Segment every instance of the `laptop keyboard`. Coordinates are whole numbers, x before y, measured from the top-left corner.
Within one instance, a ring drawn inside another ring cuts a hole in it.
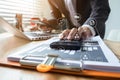
[[[45,34],[35,33],[24,33],[31,36],[37,36],[35,37],[42,36],[51,36],[49,34]]]
[[[34,39],[34,38],[37,39],[47,39],[51,38],[51,35],[46,33],[34,32],[24,32],[25,35]]]
[[[82,44],[81,48],[79,49],[81,50],[59,50],[51,49],[47,43],[45,44],[40,45],[28,51],[21,54],[19,55],[25,55],[23,56],[28,55],[39,56],[43,56],[49,54],[58,54],[60,58],[65,59],[72,60],[76,60],[91,61],[95,61],[104,62],[108,62],[106,58],[103,53],[103,52],[100,47],[97,41],[91,41],[93,42],[89,41],[84,41]]]

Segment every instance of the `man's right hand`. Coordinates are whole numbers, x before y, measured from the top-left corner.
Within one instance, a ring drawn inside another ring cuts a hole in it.
[[[87,27],[79,27],[78,29],[76,28],[72,28],[71,30],[69,29],[64,30],[60,35],[60,37],[59,35],[60,39],[63,39],[74,40],[87,39],[91,37],[92,35],[91,30]]]

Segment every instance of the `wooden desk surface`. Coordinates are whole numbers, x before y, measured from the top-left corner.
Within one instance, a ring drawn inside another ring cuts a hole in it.
[[[110,79],[108,80],[113,80],[113,78],[107,78],[101,77],[103,78],[98,77],[86,76],[79,76],[71,75],[56,73],[42,73],[32,70],[24,69],[9,67],[4,66],[0,66],[0,80],[99,80],[103,79],[106,80]],[[31,42],[29,41],[15,37],[8,34],[7,35],[9,36],[5,37],[0,35],[0,58],[6,57],[8,54],[8,52],[16,48],[27,44]],[[109,41],[105,40],[107,41],[105,41],[108,46],[110,45],[110,48],[114,49],[113,51],[117,53],[117,52],[120,53],[120,52],[117,51],[120,51],[119,49],[113,47],[113,43],[115,47],[120,47],[120,43],[118,41],[118,43],[113,42]],[[120,54],[116,54],[119,55],[120,55]],[[119,43],[119,46],[118,44]]]

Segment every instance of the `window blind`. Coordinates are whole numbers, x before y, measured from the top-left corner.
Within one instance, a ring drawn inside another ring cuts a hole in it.
[[[33,17],[42,17],[44,15],[43,11],[44,7],[43,9],[45,2],[45,0],[0,0],[0,16],[7,20],[8,22],[12,24],[14,22],[15,18],[15,16],[17,13],[22,14],[23,21],[21,22],[25,23],[29,23],[30,22],[30,18]]]

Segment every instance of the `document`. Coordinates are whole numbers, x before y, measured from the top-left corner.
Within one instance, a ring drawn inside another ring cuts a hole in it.
[[[26,50],[22,50],[17,52],[13,54],[8,56],[8,60],[14,61],[18,61],[22,64],[20,65],[32,66],[34,67],[41,63],[45,62],[47,56],[48,59],[49,57],[48,55],[52,55],[52,57],[50,56],[50,58],[54,57],[56,55],[57,55],[56,59],[53,60],[55,60],[53,66],[54,64],[54,69],[61,70],[79,71],[87,69],[88,70],[106,71],[111,72],[120,72],[120,61],[115,55],[106,45],[100,37],[101,36],[95,36],[97,37],[92,37],[92,38],[88,40],[84,40],[82,43],[82,47],[78,50],[66,50],[60,49],[58,50],[50,48],[50,45],[52,42],[59,41],[59,38],[57,37],[53,37],[50,39],[39,43],[31,44],[29,44],[33,46],[25,46],[26,48]],[[51,63],[54,61],[48,61],[47,64],[51,62]]]

